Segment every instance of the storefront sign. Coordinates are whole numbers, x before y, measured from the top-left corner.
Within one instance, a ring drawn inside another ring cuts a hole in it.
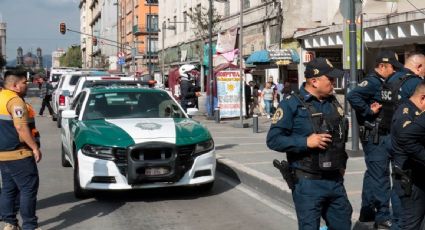
[[[218,72],[216,76],[217,82],[217,89],[218,105],[220,109],[220,117],[223,118],[239,117],[241,112],[240,103],[240,97],[245,95],[241,93],[240,82],[240,75],[239,70],[234,70],[232,71],[222,71]],[[244,115],[245,111],[242,111]]]
[[[275,50],[269,50],[270,60],[292,60],[292,54],[290,49],[279,49]]]

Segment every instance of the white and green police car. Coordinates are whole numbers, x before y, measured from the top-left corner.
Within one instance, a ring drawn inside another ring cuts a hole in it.
[[[119,190],[175,186],[190,186],[195,185],[204,190],[211,189],[215,178],[216,161],[214,143],[210,132],[200,123],[191,119],[183,111],[178,103],[165,91],[159,89],[145,88],[105,87],[101,88],[89,88],[82,91],[75,99],[70,110],[62,111],[62,127],[61,131],[62,149],[62,166],[72,166],[74,170],[74,192],[76,197],[81,198],[86,197],[91,190]]]

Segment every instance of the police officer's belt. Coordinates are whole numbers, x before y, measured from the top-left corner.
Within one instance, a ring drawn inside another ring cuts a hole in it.
[[[332,180],[336,181],[344,179],[343,178],[343,177],[339,171],[332,171],[326,172],[312,173],[308,172],[298,169],[297,170],[296,168],[295,173],[297,179],[302,179],[321,180]]]

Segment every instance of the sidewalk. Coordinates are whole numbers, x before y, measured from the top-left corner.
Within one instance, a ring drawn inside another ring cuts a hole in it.
[[[286,158],[285,154],[270,150],[266,145],[266,137],[271,121],[264,117],[259,117],[259,132],[254,134],[252,126],[252,119],[244,120],[244,122],[250,124],[249,128],[235,128],[233,124],[242,122],[239,119],[235,120],[223,120],[219,124],[212,120],[207,120],[206,117],[202,116],[194,116],[193,119],[198,121],[205,125],[210,131],[215,142],[217,158],[217,168],[218,170],[272,198],[293,206],[291,191],[283,180],[278,170],[273,167],[272,163],[273,159],[282,159]],[[359,216],[359,212],[361,204],[361,195],[363,176],[366,169],[362,153],[354,155],[349,152],[350,157],[348,161],[345,179],[345,185],[349,199],[353,208],[353,213],[352,218],[354,227]],[[361,227],[366,230],[369,225]],[[351,147],[350,141],[346,147]]]

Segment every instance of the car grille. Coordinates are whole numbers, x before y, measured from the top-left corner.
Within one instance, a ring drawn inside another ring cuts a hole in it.
[[[194,159],[193,154],[195,149],[195,145],[186,145],[184,146],[179,146],[175,148],[176,152],[176,160],[178,165],[176,167],[180,167],[180,171],[179,180],[193,165]],[[173,155],[174,149],[170,148],[159,149],[157,148],[150,149],[143,149],[142,155],[137,149],[132,151],[131,156],[132,157],[139,161],[142,160],[158,161],[170,159]],[[128,163],[127,154],[129,150],[125,148],[117,148],[114,152],[114,161],[122,175],[126,177],[127,173]]]

